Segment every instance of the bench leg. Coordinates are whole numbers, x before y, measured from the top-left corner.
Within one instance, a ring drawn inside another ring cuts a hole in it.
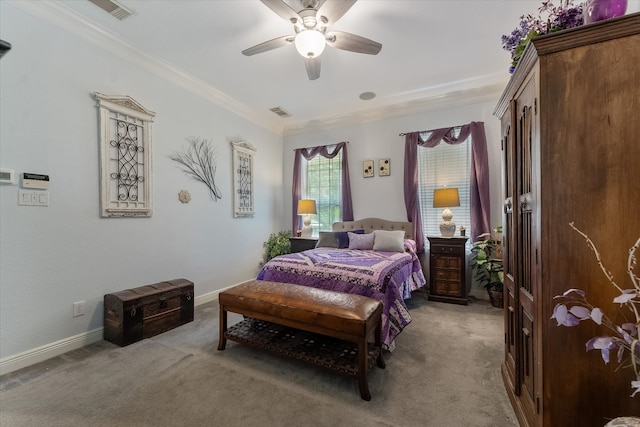
[[[381,317],[377,325],[374,333],[375,337],[375,346],[379,349],[379,353],[377,359],[377,366],[383,369],[387,366],[386,365],[383,358],[382,352],[383,352],[381,339],[382,325],[382,319]]]
[[[219,310],[219,337],[218,350],[223,351],[226,346],[226,339],[224,336],[227,330],[227,312],[221,304]]]
[[[358,381],[361,398],[364,400],[369,401],[371,400],[371,395],[369,391],[368,384],[368,349],[367,338],[365,337],[360,339],[358,343]]]

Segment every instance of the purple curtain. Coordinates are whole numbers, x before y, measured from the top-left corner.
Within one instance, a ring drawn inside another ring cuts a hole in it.
[[[414,224],[414,238],[419,252],[423,252],[425,243],[418,197],[418,180],[417,149],[418,145],[431,148],[436,146],[442,141],[449,144],[460,144],[471,135],[472,139],[472,158],[470,182],[471,190],[471,216],[472,241],[475,241],[480,234],[490,232],[490,208],[488,158],[484,122],[472,122],[461,127],[459,136],[455,138],[455,127],[432,130],[426,142],[419,135],[424,132],[413,132],[405,134],[405,162],[404,191],[407,219]]]
[[[329,159],[334,158],[342,149],[342,174],[341,178],[342,184],[342,198],[341,205],[342,221],[353,221],[353,213],[350,184],[349,175],[347,148],[348,142],[341,142],[341,143],[324,146],[295,149],[292,194],[292,229],[293,233],[301,228],[301,219],[297,212],[297,204],[301,197],[301,165],[303,156],[307,160],[313,159],[317,154]],[[330,147],[333,147],[333,151],[329,152]]]

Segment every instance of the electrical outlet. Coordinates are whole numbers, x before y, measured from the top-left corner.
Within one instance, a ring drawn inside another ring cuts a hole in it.
[[[85,301],[79,301],[73,303],[73,317],[76,317],[81,316],[85,314]]]

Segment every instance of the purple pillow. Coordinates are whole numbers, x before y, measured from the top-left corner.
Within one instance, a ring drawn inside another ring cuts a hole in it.
[[[374,243],[374,239],[375,237],[373,233],[365,234],[359,234],[348,232],[349,244],[348,248],[351,249],[369,250],[373,249]]]
[[[338,248],[344,249],[349,247],[349,238],[347,234],[349,232],[343,231],[345,232],[335,232],[335,235],[338,242]],[[364,234],[364,229],[359,229],[361,230],[353,230],[352,233],[359,234]]]

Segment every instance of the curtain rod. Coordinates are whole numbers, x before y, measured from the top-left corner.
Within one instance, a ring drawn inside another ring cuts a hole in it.
[[[341,143],[345,143],[349,144],[351,142],[347,141],[340,141],[342,142],[332,144],[328,144],[321,146],[306,147],[294,148],[293,151],[295,151],[299,149],[311,149],[319,147],[335,145],[337,145]]]
[[[399,136],[405,136],[409,133],[415,133],[413,132],[421,133],[432,132],[438,129],[430,129],[432,130],[427,130],[408,132],[404,132],[399,134]],[[460,128],[465,125],[459,125],[455,126],[449,127],[455,129]]]

